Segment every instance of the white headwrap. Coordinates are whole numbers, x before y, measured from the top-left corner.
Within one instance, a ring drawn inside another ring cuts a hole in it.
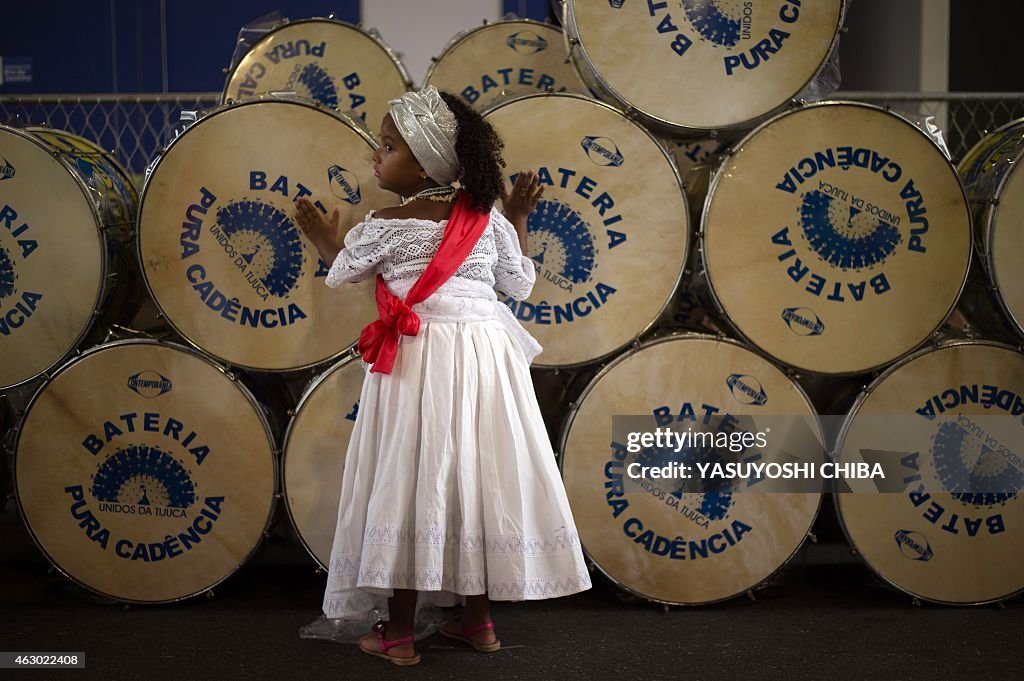
[[[420,91],[407,92],[397,99],[389,100],[390,112],[396,126],[417,160],[431,179],[442,185],[449,185],[458,178],[460,169],[455,149],[457,133],[457,122],[453,113],[442,99],[436,87],[428,86]]]

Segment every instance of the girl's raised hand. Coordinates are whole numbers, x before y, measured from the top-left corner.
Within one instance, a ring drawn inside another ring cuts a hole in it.
[[[334,210],[329,222],[307,197],[303,197],[295,201],[296,212],[295,217],[302,233],[315,244],[326,242],[330,244],[336,244],[338,240],[338,235],[340,215],[338,209]]]
[[[537,203],[544,193],[544,185],[539,184],[537,175],[533,170],[527,171],[522,170],[517,174],[515,182],[510,191],[507,191],[508,184],[504,182],[501,197],[505,216],[515,225],[518,218],[528,218],[536,207]]]

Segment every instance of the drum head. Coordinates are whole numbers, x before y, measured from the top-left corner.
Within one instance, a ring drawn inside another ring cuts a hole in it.
[[[663,312],[682,275],[688,252],[688,223],[686,202],[676,171],[664,149],[648,132],[610,107],[574,94],[531,95],[497,105],[485,116],[506,142],[508,169],[536,168],[546,192],[529,220],[528,254],[536,263],[537,281],[528,302],[507,301],[516,315],[545,348],[535,364],[542,366],[566,366],[590,362],[617,351],[651,326]]]
[[[364,366],[357,358],[347,358],[330,369],[312,383],[303,395],[286,435],[284,446],[282,486],[288,512],[303,544],[320,566],[326,569],[329,563],[336,527],[347,448],[357,416],[362,385],[366,374]]]
[[[70,354],[90,329],[104,290],[107,264],[97,209],[83,181],[43,144],[30,135],[0,125],[0,352],[5,359],[0,364],[0,388],[24,383],[59,363]]]
[[[1021,397],[1024,393],[1024,354],[1006,346],[983,342],[961,342],[918,353],[890,369],[866,390],[848,417],[837,445],[840,462],[857,462],[884,455],[893,465],[889,493],[837,493],[837,506],[847,537],[870,567],[886,581],[919,598],[942,603],[982,603],[1008,597],[1024,589],[1021,559],[1024,554],[1024,502],[1019,495],[1024,485],[1024,427],[1021,422]]]
[[[649,122],[679,131],[730,128],[761,117],[795,97],[821,68],[833,48],[843,14],[843,0],[825,0],[811,3],[788,0],[741,2],[734,0],[684,0],[676,3],[566,0],[566,27],[569,38],[578,42],[570,54],[583,73],[595,81],[590,87],[604,96],[639,111]]]
[[[550,92],[566,92],[587,93],[587,89],[576,70],[569,61],[563,33],[558,27],[527,20],[514,20],[490,24],[477,28],[457,38],[430,67],[424,82],[461,97],[464,102],[480,112],[503,96]]]
[[[269,522],[274,504],[275,466],[271,433],[252,396],[218,367],[190,350],[151,342],[128,341],[99,346],[61,368],[34,397],[22,421],[16,445],[15,486],[22,515],[34,540],[55,566],[78,583],[95,592],[121,601],[155,603],[181,599],[207,590],[226,578],[255,550]]]
[[[178,332],[197,347],[233,365],[268,371],[282,371],[313,365],[341,354],[357,340],[360,329],[376,317],[371,280],[332,291],[323,284],[330,265],[321,261],[294,221],[294,199],[304,195],[327,211],[340,210],[342,229],[347,231],[373,209],[389,204],[391,195],[378,188],[369,161],[373,145],[365,135],[333,113],[298,102],[264,100],[226,107],[199,120],[182,134],[162,156],[144,188],[139,223],[139,251],[145,278],[158,306]]]
[[[810,106],[775,118],[744,139],[715,175],[703,218],[704,260],[712,291],[728,319],[744,337],[782,362],[816,373],[843,374],[863,372],[889,363],[922,343],[938,328],[954,306],[966,279],[971,254],[969,210],[956,174],[941,152],[923,133],[897,116],[867,105],[834,103]]]
[[[775,433],[763,453],[764,460],[779,460],[785,450],[816,464],[824,459],[821,435],[812,407],[798,386],[770,363],[736,343],[700,336],[658,340],[618,359],[598,375],[585,392],[563,436],[562,473],[584,550],[603,572],[626,589],[651,600],[679,604],[708,603],[726,599],[754,588],[786,563],[803,542],[820,505],[820,492],[798,493],[752,491],[695,493],[682,489],[686,481],[678,478],[629,482],[627,466],[638,458],[612,443],[612,416],[667,414],[674,421],[702,421],[707,414],[742,416],[800,416],[785,437]],[[746,386],[759,385],[762,398],[754,401],[739,387],[738,376]]]
[[[387,101],[398,97],[407,90],[410,83],[408,76],[395,56],[382,42],[356,27],[342,22],[322,19],[313,19],[288,23],[268,33],[253,45],[228,77],[221,102],[234,101],[269,92],[294,92],[332,109],[347,112],[363,121],[370,129],[376,130],[388,110]]]

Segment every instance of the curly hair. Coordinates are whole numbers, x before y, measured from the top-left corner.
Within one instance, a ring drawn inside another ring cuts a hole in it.
[[[459,179],[464,189],[468,194],[474,208],[487,213],[501,194],[504,186],[504,181],[501,169],[506,165],[501,153],[504,143],[490,124],[478,113],[461,101],[458,97],[446,92],[440,92],[441,97],[455,115],[458,127],[456,143],[456,153],[460,166],[460,174]]]

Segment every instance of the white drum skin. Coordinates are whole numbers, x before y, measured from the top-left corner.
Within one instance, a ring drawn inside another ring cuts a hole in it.
[[[409,89],[411,82],[404,68],[392,51],[377,38],[345,22],[323,19],[310,19],[287,23],[272,30],[255,42],[229,75],[223,91],[221,102],[236,101],[271,92],[293,92],[328,108],[348,113],[375,132],[388,109],[386,101],[396,98]]]
[[[740,417],[798,416],[785,435],[757,454],[768,462],[793,453],[816,466],[825,457],[821,433],[812,407],[798,385],[769,362],[735,342],[707,336],[685,335],[656,340],[615,359],[588,385],[572,414],[562,439],[561,462],[564,481],[584,549],[597,566],[621,587],[652,601],[675,604],[713,603],[751,590],[784,565],[802,543],[816,516],[821,497],[820,491],[767,493],[745,488],[738,491],[701,494],[683,491],[684,481],[675,478],[634,482],[632,492],[624,479],[635,456],[612,442],[612,416],[661,414],[657,422],[700,422],[709,415]],[[757,386],[761,399],[751,401],[738,384]],[[775,485],[779,481],[761,481],[763,485]],[[787,454],[779,448],[785,439]]]
[[[765,123],[741,141],[715,173],[702,218],[702,255],[712,294],[734,329],[751,343],[783,363],[817,374],[855,374],[889,364],[927,340],[952,310],[963,288],[970,262],[970,216],[963,190],[951,165],[928,137],[904,119],[872,106],[850,103],[823,103],[788,112]]]
[[[1024,336],[1024,283],[1019,275],[1020,262],[1024,256],[1024,173],[1019,170],[1024,156],[1024,120],[1016,120],[986,135],[962,160],[959,167],[971,205],[974,218],[975,250],[992,298],[1000,312],[995,315],[990,314],[989,305],[976,305],[967,312],[990,333],[1008,326],[1018,339]],[[971,291],[976,295],[985,295],[978,291]]]
[[[528,301],[507,301],[518,318],[545,348],[534,363],[541,367],[581,365],[608,356],[631,342],[659,319],[680,282],[689,250],[689,230],[686,200],[675,168],[663,147],[650,133],[609,106],[576,94],[527,95],[495,106],[484,115],[506,142],[507,173],[512,176],[520,169],[535,168],[546,193],[529,219],[528,255],[536,262],[537,282]]]
[[[426,75],[425,83],[458,96],[463,102],[479,111],[483,111],[503,97],[549,92],[572,92],[586,94],[588,89],[569,60],[563,33],[558,27],[526,19],[518,19],[487,24],[457,36],[432,63]]]
[[[273,513],[276,482],[273,437],[261,409],[247,390],[211,361],[183,347],[149,341],[122,341],[95,347],[59,369],[34,396],[21,423],[16,440],[15,487],[22,516],[35,542],[58,569],[89,590],[124,602],[151,603],[175,601],[206,591],[231,575],[257,547]]]
[[[83,139],[57,130],[21,131],[0,124],[0,351],[7,360],[0,363],[0,388],[24,384],[63,362],[94,331],[129,314],[138,296],[134,289],[134,269],[129,250],[137,200],[127,176],[114,159]]]
[[[834,48],[845,9],[843,0],[827,0],[811,3],[794,0],[697,0],[634,2],[594,0],[566,0],[564,23],[572,58],[590,87],[600,98],[636,112],[650,125],[674,134],[697,134],[702,131],[743,127],[775,110],[797,95],[815,76]]]
[[[323,285],[330,263],[323,263],[294,221],[294,200],[305,195],[327,214],[338,208],[342,232],[352,228],[372,210],[394,203],[394,196],[379,188],[371,168],[372,140],[340,115],[302,102],[266,98],[223,107],[194,123],[162,155],[145,186],[140,211],[138,249],[145,279],[155,301],[171,325],[191,344],[232,365],[264,371],[287,371],[311,366],[341,355],[357,340],[360,329],[376,317],[372,279],[334,291]]]
[[[1024,590],[1021,558],[1024,553],[1024,503],[1020,495],[1024,472],[1024,424],[1020,421],[1024,408],[1024,354],[1009,346],[983,341],[953,341],[915,353],[887,370],[863,392],[846,419],[836,447],[839,462],[857,462],[886,457],[890,473],[885,493],[836,493],[836,504],[845,534],[869,567],[887,582],[916,597],[938,603],[979,604],[1007,598]]]

